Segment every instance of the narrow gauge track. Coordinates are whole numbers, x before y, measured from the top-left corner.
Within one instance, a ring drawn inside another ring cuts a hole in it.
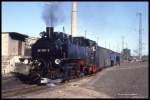
[[[3,97],[6,98],[4,97],[9,97],[18,95],[32,92],[44,89],[47,87],[45,86],[41,86],[33,85],[29,86],[31,85],[23,87],[19,87],[11,89],[3,90],[2,93],[2,97]],[[21,84],[21,86],[22,86],[22,85]]]
[[[47,88],[54,90],[52,89],[57,89],[63,87],[65,85],[66,85],[71,82],[75,82],[81,80],[85,78],[87,78],[96,74],[91,74],[93,75],[89,75],[78,78],[72,79],[64,83],[60,83],[53,87],[51,87],[47,85],[30,85],[18,84],[18,86],[14,88],[2,90],[2,97],[5,98],[11,98],[13,96],[22,95],[23,94],[35,92],[39,90],[49,89]]]
[[[22,83],[19,79],[15,77],[10,77],[12,78],[3,79],[2,82],[2,97],[9,97],[21,94],[27,93],[31,91],[31,92],[37,90],[44,88],[44,86],[31,85]]]

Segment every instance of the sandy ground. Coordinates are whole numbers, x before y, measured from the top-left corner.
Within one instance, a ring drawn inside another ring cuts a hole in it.
[[[74,82],[70,82],[65,84],[59,88],[53,89],[48,88],[48,89],[40,91],[33,93],[17,96],[11,97],[14,98],[109,98],[111,97],[103,93],[98,92],[93,90],[92,87],[88,87],[86,88],[81,86],[84,84],[88,82],[91,82],[94,76],[90,76],[92,77],[87,77],[78,81]]]
[[[36,91],[38,92],[30,93],[26,94],[12,97],[10,98],[147,98],[148,96],[148,63],[136,64],[138,63],[129,63],[124,65],[107,68],[98,73],[94,75],[89,77],[85,77],[78,80],[69,82],[64,84],[60,86],[50,87],[44,90]]]

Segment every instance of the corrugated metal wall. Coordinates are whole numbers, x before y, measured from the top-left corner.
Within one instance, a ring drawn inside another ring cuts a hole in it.
[[[110,65],[110,54],[112,51],[111,50],[100,47],[97,47],[96,58],[96,63],[99,69],[100,68],[111,66]]]

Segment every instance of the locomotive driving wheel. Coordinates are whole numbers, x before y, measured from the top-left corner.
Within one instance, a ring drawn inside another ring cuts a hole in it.
[[[63,67],[63,79],[64,81],[68,81],[75,78],[79,78],[80,76],[80,65],[75,63],[71,63],[69,64],[65,64]]]
[[[75,77],[78,78],[80,77],[80,65],[79,64],[75,64],[74,67],[75,71],[74,69],[75,73]]]
[[[36,72],[31,72],[33,73],[29,74],[29,80],[30,84],[38,83],[40,80],[40,74]]]

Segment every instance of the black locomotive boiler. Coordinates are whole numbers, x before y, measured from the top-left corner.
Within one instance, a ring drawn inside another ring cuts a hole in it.
[[[46,32],[41,32],[41,38],[36,41],[37,42],[33,44],[31,48],[31,58],[22,58],[21,61],[25,64],[29,66],[29,72],[28,76],[27,76],[30,81],[38,83],[47,83],[47,80],[52,79],[50,80],[61,79],[64,81],[79,77],[85,75],[93,73],[103,68],[103,67],[110,66],[110,59],[109,55],[110,53],[114,53],[114,55],[119,54],[112,51],[98,46],[95,41],[90,40],[83,37],[73,37],[62,32],[54,32],[54,28],[52,27],[46,27]]]

